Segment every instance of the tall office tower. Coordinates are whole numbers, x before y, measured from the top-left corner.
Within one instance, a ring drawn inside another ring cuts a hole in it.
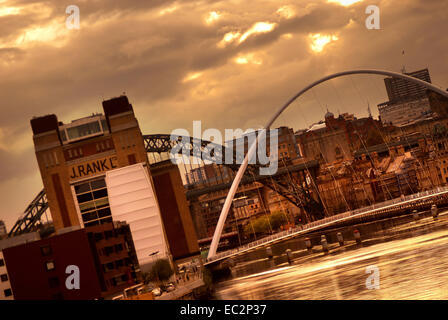
[[[420,120],[430,119],[433,115],[427,94],[426,95],[427,90],[424,86],[399,78],[385,78],[384,80],[389,101],[379,104],[378,107],[380,117],[383,124],[388,125],[401,126],[410,124]],[[430,83],[431,81],[428,69],[421,70],[405,74]]]
[[[400,102],[415,98],[419,98],[426,97],[426,92],[427,88],[421,85],[416,84],[400,78],[385,78],[384,80],[389,100],[389,102]],[[414,72],[404,74],[427,82],[431,83],[430,75],[428,69],[419,70]]]

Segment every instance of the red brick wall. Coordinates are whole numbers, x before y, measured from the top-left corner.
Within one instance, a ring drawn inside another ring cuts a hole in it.
[[[84,230],[79,230],[26,244],[5,249],[3,251],[14,296],[16,300],[47,300],[54,299],[56,294],[62,295],[63,299],[70,300],[79,299],[84,300],[88,300],[101,297],[100,287],[99,282],[87,236]],[[80,271],[80,290],[68,290],[64,284],[69,274],[64,273],[68,265],[77,265]],[[58,278],[60,284],[55,288],[50,288],[49,279],[54,277]],[[40,248],[47,245],[51,247],[52,253],[44,257]],[[46,262],[53,259],[55,267],[53,271],[46,271]]]

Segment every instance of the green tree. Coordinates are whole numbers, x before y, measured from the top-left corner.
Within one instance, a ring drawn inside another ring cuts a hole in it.
[[[284,225],[284,224],[288,223],[288,219],[286,218],[285,213],[278,211],[274,212],[270,215],[270,223],[272,227],[273,230],[276,230],[280,228],[280,226]]]
[[[157,280],[165,281],[169,279],[174,273],[168,260],[166,259],[159,259],[155,261],[155,262],[152,266],[148,278],[152,280],[152,281]]]
[[[270,227],[268,218],[266,216],[262,216],[255,220],[255,222],[253,223],[255,231],[258,234],[269,233],[270,231]]]

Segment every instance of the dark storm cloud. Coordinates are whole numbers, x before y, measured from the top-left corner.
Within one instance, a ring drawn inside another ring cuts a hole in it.
[[[137,114],[143,133],[168,133],[175,128],[189,128],[192,121],[201,119],[206,127],[229,128],[263,125],[272,111],[309,82],[329,73],[353,68],[368,67],[399,71],[405,62],[409,71],[429,66],[433,81],[448,87],[448,40],[444,33],[448,28],[445,14],[448,10],[448,1],[375,1],[381,11],[381,30],[367,30],[364,25],[366,1],[346,7],[321,1],[297,1],[285,2],[264,0],[242,1],[212,1],[124,0],[54,1],[8,1],[6,5],[24,7],[20,14],[0,16],[0,107],[3,115],[0,119],[0,179],[6,183],[13,176],[20,179],[36,169],[29,121],[31,117],[55,112],[63,122],[101,110],[101,100],[126,92]],[[280,120],[296,129],[321,119],[327,103],[330,109],[353,112],[366,112],[366,99],[370,100],[372,108],[386,96],[379,76],[377,89],[371,89],[371,82],[354,81],[363,97],[358,96],[352,82],[342,81],[315,89],[317,100],[313,94],[304,97]],[[257,22],[277,23],[271,32],[251,34],[243,43],[233,42],[222,48],[217,46],[227,32],[245,32]],[[61,26],[61,34],[44,41],[16,43],[28,32],[52,25]],[[81,30],[65,31],[66,7],[72,4],[79,5],[81,14]],[[313,53],[310,48],[309,33],[337,36],[338,40],[328,44],[321,53]],[[252,53],[262,61],[261,65],[252,64],[238,65],[234,60],[237,56]],[[283,4],[295,9],[296,16],[288,20],[275,13]],[[209,11],[218,11],[223,15],[212,24],[206,25],[203,20]],[[16,139],[23,142],[22,153],[7,149],[17,145],[6,143]],[[184,81],[187,74],[200,72],[201,76],[192,81]],[[178,9],[160,16],[160,10],[178,5]],[[20,211],[25,205],[17,199],[16,208]],[[283,38],[284,34],[292,34],[292,39]],[[338,94],[343,101],[333,102]],[[26,170],[14,170],[18,164]],[[12,200],[16,195],[5,195]]]

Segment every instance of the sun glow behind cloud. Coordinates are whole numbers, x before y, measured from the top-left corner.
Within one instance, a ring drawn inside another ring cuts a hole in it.
[[[316,34],[310,34],[309,37],[311,41],[310,48],[311,46],[312,51],[317,52],[317,53],[322,52],[326,45],[330,43],[339,39],[336,35],[323,35],[318,33]]]
[[[241,33],[239,32],[229,32],[225,34],[222,40],[218,43],[218,47],[224,48],[228,43],[234,42],[233,41],[241,36]]]
[[[253,64],[260,65],[262,64],[262,60],[261,59],[256,57],[254,53],[248,53],[250,54],[241,55],[236,58],[235,59],[235,63],[240,64]]]
[[[289,19],[295,16],[295,12],[293,8],[289,6],[286,5],[281,7],[275,12],[278,14],[282,17],[286,19]]]
[[[262,22],[258,22],[254,24],[246,31],[246,32],[242,34],[238,31],[230,32],[226,33],[223,38],[218,44],[218,47],[223,48],[229,44],[237,39],[238,39],[238,43],[242,43],[243,42],[249,37],[253,34],[260,33],[266,33],[271,31],[275,28],[277,24],[276,23]]]
[[[218,20],[221,16],[221,14],[220,13],[215,11],[211,11],[205,19],[206,24],[209,25],[213,23]]]
[[[0,44],[0,48],[11,47],[25,48],[36,44],[43,43],[54,47],[59,48],[65,45],[68,40],[69,30],[64,27],[66,26],[56,21],[53,21],[46,25],[29,28],[25,30],[17,37],[8,41],[6,41]]]
[[[192,73],[186,74],[188,75],[184,78],[182,82],[188,82],[196,79],[200,77],[201,75],[202,77],[202,73],[200,72],[194,72],[196,73]]]
[[[178,6],[174,4],[174,5],[171,6],[166,8],[159,11],[159,15],[163,16],[163,15],[171,13],[177,10],[178,8]]]
[[[240,43],[244,41],[250,36],[253,34],[258,33],[266,33],[272,31],[276,25],[276,23],[262,22],[257,22],[247,31],[240,37],[239,42]]]
[[[13,15],[19,14],[21,10],[21,8],[17,7],[2,7],[4,8],[0,8],[0,17],[4,16]]]
[[[361,2],[364,0],[327,0],[328,3],[336,3],[346,7],[359,2]]]

